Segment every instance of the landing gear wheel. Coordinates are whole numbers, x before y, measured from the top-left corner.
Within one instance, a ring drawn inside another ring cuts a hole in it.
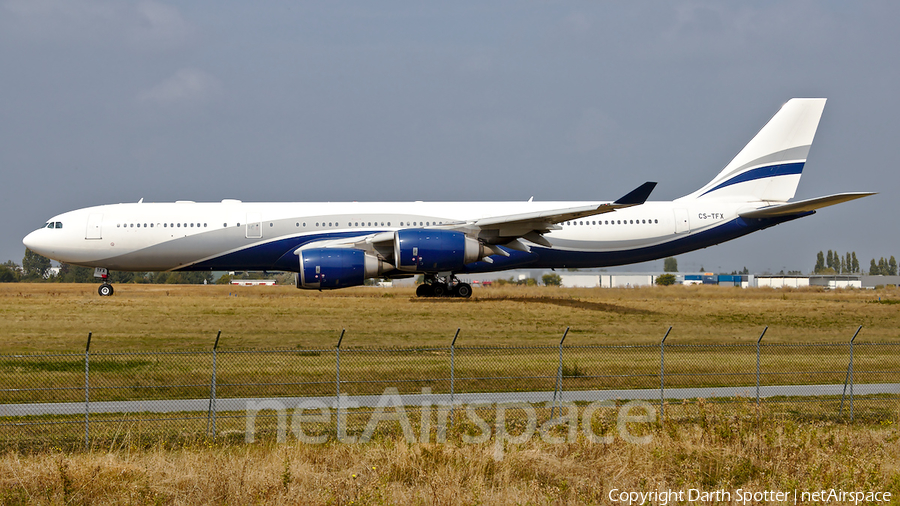
[[[446,285],[445,285],[439,283],[432,285],[432,292],[433,296],[438,297],[442,297],[446,295],[448,291]]]
[[[454,296],[462,298],[469,298],[472,294],[472,290],[471,286],[467,283],[460,283],[455,286],[454,291]]]
[[[416,292],[416,297],[430,297],[434,296],[432,285],[423,283],[417,287]]]
[[[108,283],[102,283],[98,289],[99,296],[112,296],[114,292],[113,286]]]

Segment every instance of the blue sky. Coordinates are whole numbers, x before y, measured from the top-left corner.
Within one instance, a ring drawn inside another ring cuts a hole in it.
[[[796,198],[806,198],[844,191],[880,191],[877,196],[822,210],[816,215],[679,258],[680,270],[811,270],[818,250],[856,251],[861,260],[900,254],[900,241],[894,232],[900,100],[899,4],[895,2],[454,2],[191,2],[79,0],[0,0],[0,212],[10,218],[0,239],[0,260],[22,261],[22,237],[56,213],[103,203],[236,198],[249,201],[438,200],[612,200],[649,179],[660,183],[651,199],[668,200],[688,193],[709,181],[790,97],[812,96],[829,98]],[[662,268],[662,260],[638,268]]]

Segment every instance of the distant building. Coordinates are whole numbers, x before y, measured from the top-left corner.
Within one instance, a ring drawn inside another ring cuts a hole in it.
[[[263,280],[259,279],[254,280],[244,279],[235,279],[231,281],[231,285],[240,286],[276,286],[276,280],[272,279],[267,279]]]

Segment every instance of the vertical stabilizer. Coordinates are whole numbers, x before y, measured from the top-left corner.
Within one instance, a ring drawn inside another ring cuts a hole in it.
[[[778,112],[716,177],[700,189],[682,199],[714,199],[724,198],[731,200],[785,202],[794,196],[826,101],[822,98],[795,98],[787,102]]]

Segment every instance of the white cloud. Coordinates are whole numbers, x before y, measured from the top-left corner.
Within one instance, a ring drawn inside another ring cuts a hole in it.
[[[173,75],[154,86],[137,94],[139,101],[162,105],[195,103],[208,101],[217,98],[222,92],[221,82],[214,76],[201,70],[192,68],[186,68],[178,71]]]
[[[174,7],[151,1],[143,1],[135,6],[136,28],[131,34],[132,40],[139,44],[161,45],[165,46],[178,45],[186,39],[190,31],[189,25],[183,18],[178,10]]]

